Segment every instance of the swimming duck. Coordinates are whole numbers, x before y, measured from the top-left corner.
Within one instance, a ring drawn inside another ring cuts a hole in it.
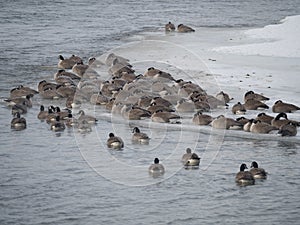
[[[150,174],[155,175],[153,176],[157,175],[161,175],[164,174],[165,170],[165,169],[163,165],[159,163],[159,159],[157,158],[154,159],[154,164],[151,164],[148,170]]]
[[[26,119],[20,116],[20,112],[19,114],[18,112],[14,114],[14,117],[11,122],[11,128],[17,130],[22,130],[26,128]]]
[[[181,24],[180,23],[177,27],[177,31],[181,33],[194,32],[196,31],[192,28],[188,26]]]
[[[267,174],[265,170],[263,168],[259,168],[258,165],[259,164],[255,161],[254,160],[251,164],[251,167],[250,172],[252,175],[254,179],[265,179],[267,178]]]
[[[252,110],[263,109],[267,109],[270,107],[264,103],[259,101],[260,100],[251,99],[247,99],[249,100],[245,100],[247,101],[243,104],[246,110]]]
[[[192,153],[191,149],[187,147],[186,152],[182,157],[182,161],[185,166],[199,166],[200,162],[200,159],[196,153]]]
[[[197,125],[208,125],[213,121],[213,117],[209,115],[205,114],[201,114],[203,113],[200,111],[196,113],[195,113],[193,117],[192,122]]]
[[[239,101],[238,103],[232,106],[232,112],[233,114],[237,114],[241,115],[239,114],[244,114],[246,113],[246,109],[244,105],[242,105]]]
[[[255,91],[250,91],[246,92],[244,96],[244,100],[245,102],[250,99],[253,99],[259,101],[265,101],[269,100],[269,98],[262,95],[254,92]]]
[[[276,101],[272,107],[272,111],[275,113],[279,113],[283,112],[287,113],[291,113],[295,111],[300,110],[300,107],[297,106],[293,104],[283,102],[282,100],[277,100],[279,101]]]
[[[133,131],[132,140],[133,142],[138,143],[144,144],[148,144],[150,139],[148,135],[145,133],[140,132],[140,129],[138,127],[134,127],[132,133]]]
[[[116,149],[120,149],[124,147],[124,143],[122,139],[121,138],[114,135],[113,133],[109,133],[109,137],[107,141],[107,146],[110,148]]]
[[[165,25],[165,30],[166,32],[175,31],[175,25],[173,23],[169,22]]]
[[[245,169],[248,169],[246,165],[246,164],[242,163],[240,167],[240,171],[236,174],[235,181],[240,185],[251,185],[255,184],[255,180],[251,173],[249,171],[245,171]]]
[[[269,124],[262,122],[258,120],[253,120],[253,121],[250,127],[250,132],[255,133],[262,133],[266,134],[274,130],[278,130],[279,129]]]
[[[294,123],[290,122],[288,124],[282,125],[279,129],[278,135],[279,133],[282,136],[296,136],[297,134],[297,128]]]

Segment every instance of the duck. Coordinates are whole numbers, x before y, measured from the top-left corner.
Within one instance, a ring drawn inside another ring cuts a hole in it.
[[[228,96],[230,95],[222,91],[220,91],[220,92],[216,94],[216,98],[219,100],[225,102],[223,103],[228,103],[232,100],[234,99],[232,98],[231,98]]]
[[[254,160],[251,164],[250,169],[251,167],[250,172],[252,175],[254,179],[266,179],[267,177],[267,173],[263,168],[259,168],[258,165],[259,164],[255,161]]]
[[[239,102],[237,103],[236,104],[232,106],[232,112],[233,114],[237,114],[239,115],[244,114],[246,113],[246,109],[244,105]]]
[[[212,122],[214,118],[212,116],[205,114],[204,115],[201,111],[197,111],[199,112],[195,113],[192,119],[192,122],[197,125],[208,125]]]
[[[233,127],[242,127],[242,125],[237,121],[231,118],[227,118],[223,115],[219,115],[218,117],[214,119],[211,123],[211,126],[216,129],[229,129]]]
[[[187,147],[186,152],[182,157],[182,160],[181,160],[185,166],[199,166],[200,162],[200,159],[196,153],[192,153],[192,151],[189,147],[188,149]]]
[[[277,100],[279,101],[276,101],[272,107],[272,111],[275,113],[283,113],[281,112],[287,113],[291,113],[295,111],[300,110],[300,107],[297,106],[293,104],[284,102],[281,100]]]
[[[151,119],[153,122],[164,123],[168,123],[171,121],[169,120],[176,119],[180,119],[181,117],[179,115],[171,113],[172,112],[166,112],[159,110],[157,111],[151,115]]]
[[[72,69],[72,67],[77,63],[74,60],[70,59],[66,59],[61,55],[58,56],[59,60],[57,67],[60,69]]]
[[[150,139],[148,135],[145,133],[140,132],[140,129],[138,127],[134,127],[132,133],[133,133],[132,137],[132,141],[136,143],[147,144],[148,144]]]
[[[26,119],[22,117],[21,117],[19,112],[18,112],[14,114],[14,118],[11,121],[11,128],[17,130],[22,130],[26,128],[27,124],[26,123]]]
[[[40,107],[40,111],[37,116],[38,119],[41,120],[45,120],[46,119],[48,115],[48,111],[45,111],[45,109],[44,105],[41,105]]]
[[[244,100],[245,102],[250,99],[256,100],[259,101],[266,101],[271,99],[269,98],[264,96],[264,95],[256,93],[253,91],[249,91],[247,92],[246,92],[244,96]]]
[[[235,179],[236,183],[238,183],[240,185],[251,185],[255,184],[255,180],[253,176],[249,171],[245,171],[245,169],[248,169],[246,165],[246,164],[242,163],[240,167],[240,171],[236,174]]]
[[[194,32],[196,31],[192,28],[188,26],[181,24],[180,23],[177,27],[177,31],[181,33]]]
[[[292,122],[289,122],[289,123],[282,125],[279,129],[278,134],[280,134],[282,136],[296,136],[297,134],[297,129],[296,125]]]
[[[269,133],[274,130],[278,130],[279,129],[269,124],[262,122],[259,120],[253,120],[253,121],[250,127],[250,132],[255,133],[260,133],[265,134]]]
[[[82,110],[81,109],[78,113],[79,117],[78,116],[78,121],[84,120],[91,124],[95,124],[98,120],[94,117],[89,115],[86,115],[84,111]]]
[[[274,118],[273,116],[269,115],[265,114],[267,113],[261,112],[263,113],[259,113],[255,119],[258,120],[262,121],[260,122],[264,122],[270,124],[271,124],[271,122]]]
[[[165,25],[165,31],[168,32],[175,31],[175,25],[173,23],[169,22]]]
[[[118,149],[122,149],[124,147],[124,143],[122,139],[121,138],[114,135],[114,133],[109,133],[109,137],[107,141],[107,144],[108,148]]]
[[[65,124],[60,120],[60,116],[56,115],[55,120],[56,121],[51,122],[50,127],[51,130],[57,132],[65,130]]]
[[[251,110],[264,109],[268,109],[269,107],[269,106],[262,102],[258,100],[254,99],[247,99],[244,104],[243,104],[246,110]]]
[[[160,162],[158,158],[155,158],[154,160],[154,164],[151,164],[149,168],[148,169],[149,173],[155,176],[156,175],[161,175],[165,173],[165,169],[163,165],[158,162]]]

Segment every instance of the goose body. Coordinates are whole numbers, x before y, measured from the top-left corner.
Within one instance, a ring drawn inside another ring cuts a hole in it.
[[[254,161],[251,163],[251,167],[250,172],[252,175],[254,179],[265,179],[267,178],[267,174],[265,170],[263,168],[259,168],[257,163],[258,162]]]
[[[247,168],[246,164],[241,164],[240,169],[240,171],[236,174],[235,179],[236,183],[238,183],[240,185],[251,185],[255,184],[255,180],[251,173],[249,171],[245,171],[246,168],[247,170]]]
[[[122,139],[121,138],[116,136],[112,133],[111,134],[110,132],[109,137],[107,141],[107,144],[108,148],[117,149],[122,149],[124,147],[124,143]]]

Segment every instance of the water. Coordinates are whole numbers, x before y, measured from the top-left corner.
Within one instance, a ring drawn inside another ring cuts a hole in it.
[[[116,128],[127,141],[130,137],[129,124],[110,123],[105,120],[100,121],[91,134],[81,135],[69,128],[59,135],[50,131],[48,125],[37,120],[36,117],[40,103],[59,105],[63,102],[44,101],[37,96],[34,100],[34,106],[27,114],[28,128],[22,132],[11,131],[10,126],[11,115],[5,104],[1,104],[0,123],[1,134],[0,195],[0,224],[102,224],[106,223],[121,224],[211,224],[222,223],[237,224],[253,223],[274,224],[296,224],[299,220],[299,155],[297,151],[299,144],[287,141],[246,139],[218,136],[211,137],[205,134],[174,130],[165,127],[155,129],[148,125],[143,128],[152,138],[149,146],[140,147],[127,142],[123,152],[109,152],[101,141],[106,140],[107,133]],[[35,88],[39,80],[52,78],[56,68],[58,54],[68,55],[75,54],[82,56],[85,60],[91,56],[97,56],[125,42],[127,38],[141,31],[158,31],[170,20],[176,23],[180,22],[197,27],[258,27],[277,22],[286,16],[300,13],[299,4],[295,1],[200,1],[174,1],[170,3],[159,1],[96,1],[84,2],[75,0],[66,2],[60,1],[5,1],[0,3],[1,20],[0,93],[1,97],[7,97],[10,89],[20,84],[28,85]],[[258,161],[269,173],[268,179],[253,186],[242,188],[235,185],[234,176],[241,162],[249,163],[253,160]],[[180,167],[179,159],[186,146],[193,147],[202,159],[200,168],[196,170],[186,170]],[[147,174],[147,168],[158,154],[167,169],[164,177],[154,179]],[[100,140],[100,144],[93,141]]]

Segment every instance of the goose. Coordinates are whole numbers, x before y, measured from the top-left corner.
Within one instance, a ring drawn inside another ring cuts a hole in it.
[[[245,102],[250,99],[251,99],[259,101],[265,101],[269,100],[269,98],[262,95],[254,92],[255,91],[250,91],[246,92],[244,96],[244,100]]]
[[[176,111],[179,112],[183,113],[194,112],[196,108],[194,102],[190,100],[186,101],[185,99],[180,99],[182,100],[179,100],[175,106]]]
[[[230,129],[232,127],[242,127],[242,125],[237,121],[231,118],[227,118],[223,115],[220,115],[211,122],[211,126],[216,129]]]
[[[147,144],[148,144],[150,139],[148,135],[145,133],[140,132],[140,129],[138,127],[134,127],[132,133],[133,133],[132,137],[132,141],[136,143]]]
[[[21,104],[22,106],[23,102],[27,107],[31,108],[32,106],[31,96],[32,97],[34,96],[31,94],[27,95],[26,94],[26,98],[21,97],[13,98],[4,99],[5,102],[8,102],[8,105],[12,106],[16,104]]]
[[[18,112],[20,114],[26,114],[28,110],[27,111],[27,107],[26,102],[21,103],[23,104],[14,104],[12,107],[12,115],[16,115],[14,114]]]
[[[244,126],[245,124],[249,122],[250,119],[248,119],[242,116],[243,117],[236,118],[236,122],[237,120],[240,124]]]
[[[250,132],[255,133],[261,133],[265,134],[269,133],[274,130],[278,130],[279,129],[269,124],[262,122],[258,120],[253,120],[253,121],[250,127]]]
[[[235,114],[239,114],[237,115],[244,114],[246,113],[246,109],[244,105],[242,105],[239,101],[238,103],[232,106],[232,113]]]
[[[18,112],[14,114],[14,118],[11,121],[11,128],[17,130],[22,130],[26,128],[26,119],[20,116],[20,112],[19,114]]]
[[[232,100],[234,99],[232,98],[230,98],[228,94],[222,91],[220,92],[217,94],[216,93],[216,98],[224,102],[224,103],[228,103]]]
[[[199,125],[208,125],[212,122],[214,118],[211,116],[206,114],[202,114],[201,110],[200,112],[199,110],[198,112],[194,114],[192,121],[194,124]]]
[[[240,171],[236,174],[235,179],[236,183],[238,183],[240,185],[251,185],[255,184],[255,180],[251,173],[249,171],[245,171],[245,169],[248,169],[246,165],[246,164],[242,163],[240,167]]]
[[[39,92],[35,90],[28,87],[22,86],[24,85],[21,85],[17,86],[17,87],[10,90],[10,98],[15,98],[24,97],[28,95],[34,95],[39,93]]]
[[[185,166],[199,166],[200,162],[200,159],[196,153],[192,153],[191,149],[187,147],[186,152],[182,157],[182,160],[181,160]]]
[[[261,112],[263,113],[259,113],[255,119],[258,120],[262,121],[260,122],[264,122],[270,124],[271,124],[271,122],[274,118],[275,117],[265,114],[267,113]]]
[[[177,27],[177,31],[181,33],[194,32],[196,31],[192,28],[188,26],[181,24],[180,23]]]
[[[87,122],[91,124],[94,124],[98,121],[95,117],[88,115],[87,116],[83,110],[81,110],[78,112],[79,118],[78,116],[78,121],[86,120]]]
[[[51,130],[56,132],[63,131],[65,128],[65,124],[60,120],[60,116],[57,115],[55,118],[55,121],[51,122],[50,127]]]
[[[286,113],[279,113],[273,120],[272,118],[271,125],[279,129],[280,127],[289,123],[290,122],[292,121],[288,120],[287,115]],[[282,118],[284,119],[281,119]]]
[[[269,106],[262,102],[258,100],[252,99],[247,99],[244,104],[243,104],[246,110],[251,110],[264,109],[268,109],[269,107]]]
[[[41,120],[45,120],[46,119],[48,115],[48,111],[45,111],[44,105],[41,105],[40,108],[40,112],[38,113],[37,118]]]
[[[157,111],[151,115],[151,120],[154,122],[165,123],[169,123],[171,119],[180,119],[181,117],[175,114],[168,112],[164,112],[160,110]]]
[[[297,134],[297,128],[294,123],[290,122],[288,124],[282,125],[279,129],[278,135],[279,133],[282,136],[296,136]]]
[[[163,165],[159,163],[159,159],[157,158],[154,159],[154,163],[153,165],[152,163],[148,169],[149,173],[153,175],[160,175],[164,174],[165,170],[164,166]]]
[[[275,113],[279,113],[283,112],[287,113],[291,113],[295,111],[300,110],[300,107],[297,106],[293,104],[283,102],[282,100],[277,100],[279,101],[276,101],[272,107],[272,111]]]
[[[73,73],[65,71],[64,69],[61,69],[57,71],[54,75],[54,79],[56,79],[61,76],[68,77],[72,79],[73,80],[79,80],[82,78],[77,75]]]
[[[77,63],[74,60],[70,59],[66,59],[61,55],[58,56],[59,60],[57,67],[60,69],[72,69],[72,67]]]
[[[175,25],[173,23],[169,22],[165,25],[165,30],[166,32],[175,31]]]
[[[124,147],[124,143],[122,139],[121,138],[116,136],[112,133],[109,133],[109,137],[107,141],[107,144],[108,148],[119,149],[120,149]]]
[[[258,165],[259,164],[255,161],[254,161],[251,163],[250,172],[252,175],[254,179],[265,179],[267,178],[267,174],[266,172],[263,168],[259,168]]]
[[[79,76],[79,77],[83,77],[89,66],[82,63],[77,63],[73,65],[71,69],[72,69],[72,73],[73,72]]]

